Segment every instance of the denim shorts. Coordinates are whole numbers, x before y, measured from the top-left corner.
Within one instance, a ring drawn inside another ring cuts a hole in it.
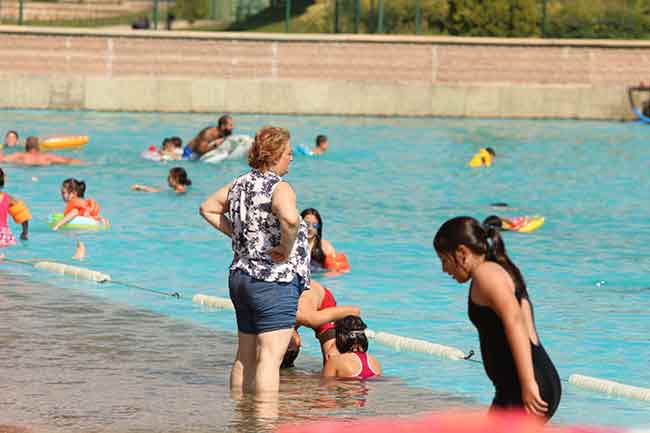
[[[231,270],[229,278],[230,297],[235,307],[238,330],[243,333],[256,334],[295,327],[296,315],[299,297],[305,286],[297,274],[291,282],[271,282],[255,279],[242,270]]]

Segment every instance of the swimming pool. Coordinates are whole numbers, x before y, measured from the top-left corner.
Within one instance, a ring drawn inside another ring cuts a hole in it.
[[[236,133],[251,134],[264,123],[290,128],[293,143],[310,143],[318,132],[330,136],[331,151],[319,160],[297,154],[287,177],[296,190],[300,208],[317,207],[324,218],[324,236],[349,257],[353,272],[337,277],[320,276],[341,302],[359,305],[371,328],[478,352],[478,337],[466,316],[467,288],[459,286],[441,271],[430,242],[436,230],[449,217],[467,214],[483,218],[493,213],[504,215],[541,214],[547,218],[544,227],[532,234],[505,234],[508,251],[527,279],[541,339],[563,378],[578,373],[649,387],[650,327],[646,306],[650,300],[649,202],[646,187],[650,182],[647,126],[623,123],[555,121],[261,116],[235,115]],[[128,187],[135,182],[163,186],[170,166],[141,159],[138,153],[172,134],[188,139],[195,131],[215,121],[214,117],[195,114],[149,114],[37,111],[3,111],[2,129],[17,129],[23,138],[28,135],[87,134],[92,138],[85,150],[64,152],[90,162],[80,167],[26,168],[3,166],[8,176],[6,191],[27,201],[34,215],[29,243],[8,250],[10,258],[42,258],[69,262],[78,236],[86,242],[89,255],[83,266],[109,273],[115,279],[158,289],[179,291],[186,298],[198,292],[227,298],[227,269],[231,259],[230,242],[206,224],[197,213],[200,202],[215,189],[247,169],[244,161],[231,161],[218,165],[182,162],[194,183],[188,195],[132,193]],[[487,405],[492,398],[492,388],[479,365],[393,351],[371,343],[371,350],[382,360],[386,373],[410,385]],[[20,266],[4,265],[12,273],[119,304],[126,304],[222,332],[236,329],[231,313],[206,311],[193,304],[114,285],[107,286],[76,282]],[[554,420],[561,422],[632,426],[649,425],[648,404],[585,392],[564,383],[563,399]],[[96,199],[113,226],[106,232],[76,234],[50,231],[46,224],[48,214],[64,209],[58,190],[62,179],[73,176],[87,181],[87,195]],[[486,145],[496,149],[497,161],[491,169],[470,170],[465,166],[473,153]],[[318,349],[309,332],[302,331],[306,352],[317,356]],[[491,208],[492,202],[507,202],[508,210]]]

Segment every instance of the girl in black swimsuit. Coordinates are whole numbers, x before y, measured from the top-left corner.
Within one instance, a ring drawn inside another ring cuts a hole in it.
[[[524,280],[519,270],[506,254],[505,247],[497,229],[484,227],[476,220],[470,217],[458,217],[445,222],[438,231],[434,239],[434,247],[442,263],[443,270],[461,283],[471,280],[468,303],[468,316],[478,331],[484,368],[497,390],[491,408],[520,407],[531,413],[550,419],[559,405],[561,390],[559,376],[552,362],[540,342],[535,329],[533,308],[529,298]]]

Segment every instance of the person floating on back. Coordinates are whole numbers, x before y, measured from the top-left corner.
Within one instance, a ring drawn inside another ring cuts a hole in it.
[[[25,152],[18,152],[2,157],[0,161],[19,165],[34,166],[45,166],[58,164],[59,165],[82,164],[81,160],[61,156],[49,153],[43,153],[40,151],[39,138],[34,136],[29,136],[25,141]]]
[[[170,188],[177,193],[183,193],[187,192],[187,187],[192,186],[192,181],[188,177],[188,175],[185,169],[181,167],[175,167],[170,169],[167,181]],[[139,184],[135,184],[131,186],[131,190],[135,191],[156,193],[161,191],[161,189]]]
[[[21,240],[28,240],[28,235],[29,221],[32,217],[27,207],[23,202],[18,200],[4,192],[0,192],[0,248],[4,248],[16,244],[16,240],[9,227],[7,221],[7,216],[11,215],[15,222],[22,225],[22,232],[20,236]],[[0,189],[4,188],[6,178],[4,171],[0,168]]]
[[[55,232],[64,225],[68,223],[78,216],[91,218],[106,225],[107,223],[106,219],[100,216],[100,207],[94,199],[90,198],[84,198],[85,194],[86,186],[85,182],[73,178],[69,178],[62,183],[61,192],[62,199],[66,204],[63,218],[52,227]]]
[[[323,368],[322,375],[325,377],[347,378],[365,380],[382,374],[382,369],[378,360],[373,356],[367,353],[368,347],[368,341],[365,333],[366,325],[360,317],[356,316],[348,316],[335,322],[336,338],[336,346],[341,355],[330,357]]]

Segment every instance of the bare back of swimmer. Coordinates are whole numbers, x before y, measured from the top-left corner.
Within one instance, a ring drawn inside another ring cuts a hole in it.
[[[316,281],[312,279],[310,289],[303,292],[300,296],[296,316],[296,329],[301,326],[305,326],[314,330],[320,343],[324,363],[332,356],[339,355],[335,341],[335,333],[333,325],[329,326],[332,322],[350,315],[360,316],[360,308],[353,306],[336,306],[336,301],[329,290]],[[294,360],[297,356],[301,344],[299,335],[295,330],[282,364],[284,368],[292,366]]]
[[[25,152],[18,152],[2,157],[0,161],[19,165],[32,166],[64,165],[83,164],[83,161],[77,159],[65,157],[48,153],[42,153],[40,150],[38,137],[29,136],[25,142]]]

